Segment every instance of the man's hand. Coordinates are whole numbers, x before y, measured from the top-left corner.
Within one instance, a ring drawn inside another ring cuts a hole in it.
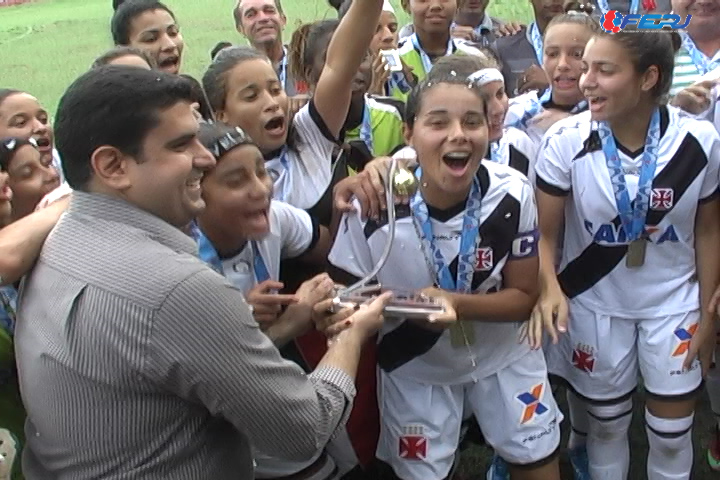
[[[691,114],[697,115],[703,113],[710,107],[712,96],[712,90],[719,82],[712,80],[707,80],[692,85],[678,92],[672,99],[671,104]]]

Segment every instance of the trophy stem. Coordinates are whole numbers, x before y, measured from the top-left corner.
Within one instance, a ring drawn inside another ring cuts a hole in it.
[[[397,170],[398,160],[394,157],[391,162],[387,179],[385,182],[385,190],[386,202],[388,213],[388,235],[384,250],[379,260],[371,272],[354,284],[347,287],[339,292],[340,295],[346,295],[363,288],[377,275],[387,262],[395,236],[395,224],[396,216],[394,200],[393,181]]]

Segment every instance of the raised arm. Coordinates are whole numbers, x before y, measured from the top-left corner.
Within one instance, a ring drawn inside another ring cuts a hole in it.
[[[347,14],[341,21],[328,46],[326,62],[319,79],[313,99],[318,112],[332,135],[337,138],[346,119],[350,103],[352,88],[352,81],[367,53],[382,10],[383,0],[353,0]]]

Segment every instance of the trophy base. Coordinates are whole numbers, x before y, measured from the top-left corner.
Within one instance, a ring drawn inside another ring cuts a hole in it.
[[[339,291],[333,302],[333,311],[339,311],[346,308],[357,308],[387,291],[393,291],[393,298],[385,307],[383,312],[384,316],[391,318],[416,319],[427,319],[430,315],[444,313],[445,309],[439,300],[425,295],[419,292],[390,289],[384,289],[379,286],[370,286],[347,293]]]

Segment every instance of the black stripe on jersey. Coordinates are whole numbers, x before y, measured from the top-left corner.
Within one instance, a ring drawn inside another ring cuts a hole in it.
[[[308,107],[310,116],[322,134],[328,141],[340,144],[340,140],[331,133],[324,120],[318,111],[314,103],[313,99],[310,99]]]
[[[511,143],[509,146],[509,166],[522,173],[523,175],[528,176],[529,166],[529,159],[521,152],[517,149]]]
[[[518,233],[520,214],[520,202],[509,194],[501,200],[496,208],[479,227],[477,247],[491,247],[493,251],[494,264],[492,269],[488,271],[476,271],[473,276],[471,289],[476,290],[492,274],[500,260],[504,258],[509,254],[512,244]],[[440,337],[442,332],[436,332],[427,330],[410,321],[405,321],[399,327],[385,335],[378,344],[377,357],[380,368],[389,372],[426,353],[432,348]],[[457,278],[458,256],[456,256],[448,267],[453,278]]]
[[[603,246],[593,242],[576,258],[570,262],[558,276],[558,280],[563,291],[568,298],[573,298],[591,288],[614,269],[620,262],[627,252],[627,246]],[[674,192],[674,206],[705,167],[707,163],[706,155],[698,141],[692,135],[687,134],[672,158],[661,172],[654,179],[652,188],[672,188]],[[663,211],[649,210],[646,219],[646,225],[658,225],[673,208]],[[612,221],[616,228],[620,227],[621,221],[618,215]]]
[[[554,196],[563,197],[567,196],[570,192],[569,190],[564,190],[556,186],[549,183],[545,180],[539,175],[537,175],[536,180],[536,187],[541,191],[549,195]]]

